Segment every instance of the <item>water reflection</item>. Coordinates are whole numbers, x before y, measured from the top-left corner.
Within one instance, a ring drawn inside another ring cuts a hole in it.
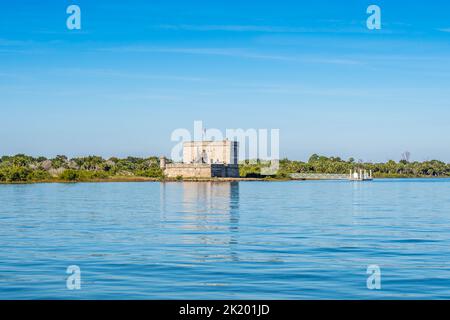
[[[191,257],[198,261],[223,260],[238,260],[235,247],[238,243],[239,221],[239,183],[235,182],[184,182],[182,183],[162,183],[161,188],[161,212],[166,225],[178,234],[182,245],[195,246],[199,249],[188,253]]]
[[[231,214],[232,208],[234,206],[238,203],[239,191],[239,184],[235,182],[228,183],[206,182],[202,183],[194,182],[182,182],[183,194],[183,205],[185,212],[194,212],[206,214],[221,214],[226,215]]]

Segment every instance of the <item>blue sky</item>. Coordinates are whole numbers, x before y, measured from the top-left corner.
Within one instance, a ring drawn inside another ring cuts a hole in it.
[[[440,159],[450,163],[450,4],[446,1],[272,1],[236,0],[194,1],[190,0],[138,1],[28,1],[0,1],[0,110],[2,115],[0,129],[0,154],[23,153],[50,156],[65,154],[72,156],[95,154],[107,157],[132,155],[141,156],[168,154],[175,143],[170,141],[171,132],[178,127],[192,130],[194,120],[202,120],[207,128],[280,128],[280,155],[304,161],[313,153],[374,161],[399,160],[401,153],[409,150],[414,160]],[[380,5],[382,12],[382,29],[371,31],[366,28],[366,8],[371,4]],[[82,30],[66,29],[66,7],[72,4],[80,5],[82,13]]]

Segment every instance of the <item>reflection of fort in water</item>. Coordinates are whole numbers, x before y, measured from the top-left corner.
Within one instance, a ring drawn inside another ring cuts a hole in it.
[[[165,183],[161,184],[161,206],[162,214],[171,221],[176,221],[177,233],[180,233],[182,243],[203,246],[213,245],[217,251],[213,258],[210,254],[202,255],[201,250],[189,253],[194,256],[196,260],[238,260],[234,248],[237,243],[237,238],[239,226],[239,186],[238,182],[185,182],[181,183]],[[174,198],[179,200],[181,195],[182,201],[174,205]]]
[[[204,182],[206,183],[190,182],[185,182],[183,185],[183,207],[188,212],[196,212],[201,213],[201,212],[213,214],[231,214],[235,206],[238,206],[239,194],[239,184],[236,182],[226,183]]]

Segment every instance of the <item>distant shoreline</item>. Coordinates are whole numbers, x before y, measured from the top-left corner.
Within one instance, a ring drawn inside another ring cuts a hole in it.
[[[171,178],[160,179],[156,178],[138,177],[112,177],[114,178],[81,180],[77,181],[63,180],[53,179],[49,180],[29,181],[24,181],[8,182],[0,181],[0,185],[11,185],[34,184],[57,183],[66,183],[70,184],[85,183],[102,183],[125,182],[234,182],[257,181],[295,181],[292,179],[275,179],[253,178],[185,178],[181,179]]]
[[[224,182],[276,182],[299,181],[349,181],[351,180],[328,179],[289,179],[267,178],[185,178],[181,179],[169,178],[164,179],[140,177],[118,177],[114,178],[84,180],[79,181],[59,180],[56,179],[52,180],[30,181],[24,181],[8,182],[0,181],[0,185],[21,185],[44,184],[69,184],[92,183],[120,183],[143,182],[158,182],[163,183],[170,182],[215,182],[219,183]],[[374,179],[375,180],[385,179],[392,180],[409,179],[407,180],[418,179],[422,180],[441,179],[450,179],[450,177],[379,177]]]
[[[237,178],[189,178],[187,173],[170,178],[165,173],[161,165],[161,158],[156,157],[142,158],[133,157],[104,159],[98,156],[89,156],[70,159],[62,154],[51,159],[44,157],[33,157],[22,154],[0,157],[0,184],[60,183],[73,182],[129,182],[176,181],[277,181],[298,180],[330,180],[334,178],[329,176],[338,175],[343,179],[355,170],[361,170],[373,173],[373,178],[431,178],[450,177],[450,163],[434,160],[422,162],[411,162],[405,159],[398,162],[391,160],[385,163],[369,163],[357,162],[352,158],[345,160],[338,157],[327,157],[313,154],[307,162],[285,159],[279,160],[276,172],[273,176],[263,176],[263,169],[267,168],[272,164],[262,160],[247,160],[239,163],[239,174]],[[309,177],[308,175],[325,176],[329,177]],[[167,158],[165,164],[173,162]],[[301,175],[296,177],[292,174]]]

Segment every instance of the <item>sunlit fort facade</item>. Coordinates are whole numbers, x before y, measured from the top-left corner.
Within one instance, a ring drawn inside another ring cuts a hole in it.
[[[222,140],[224,141],[191,141],[183,143],[183,162],[168,164],[164,157],[160,157],[160,166],[166,176],[170,178],[182,177],[187,178],[211,178],[215,177],[230,178],[239,178],[238,155],[238,141]]]

